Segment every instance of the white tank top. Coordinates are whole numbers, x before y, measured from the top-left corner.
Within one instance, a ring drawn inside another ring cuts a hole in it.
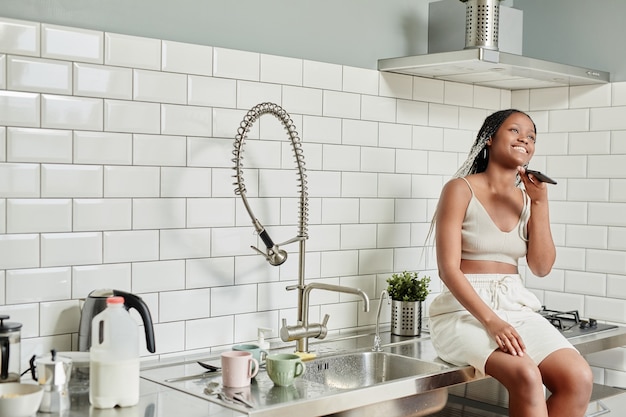
[[[482,204],[476,197],[467,179],[462,178],[467,184],[472,194],[470,201],[466,210],[461,232],[462,238],[462,251],[461,258],[469,260],[480,260],[501,262],[517,266],[519,259],[527,254],[527,225],[530,214],[530,200],[523,188],[524,205],[517,225],[510,232],[504,232],[495,224]]]

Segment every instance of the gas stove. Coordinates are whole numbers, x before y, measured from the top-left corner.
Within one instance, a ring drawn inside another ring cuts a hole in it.
[[[591,318],[585,319],[581,319],[578,310],[563,311],[547,309],[544,305],[539,313],[558,329],[567,338],[590,334],[617,328],[617,326],[603,323],[598,323],[596,319]]]

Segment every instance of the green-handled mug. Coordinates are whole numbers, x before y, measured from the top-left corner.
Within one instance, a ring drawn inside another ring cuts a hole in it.
[[[304,373],[306,368],[300,357],[296,354],[282,353],[268,355],[266,359],[266,370],[271,380],[278,386],[288,386],[293,384],[294,379],[300,376]]]

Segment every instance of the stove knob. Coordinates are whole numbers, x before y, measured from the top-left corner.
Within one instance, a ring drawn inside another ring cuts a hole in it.
[[[597,328],[597,320],[592,318],[591,317],[588,321],[586,320],[581,320],[579,327],[582,329]]]

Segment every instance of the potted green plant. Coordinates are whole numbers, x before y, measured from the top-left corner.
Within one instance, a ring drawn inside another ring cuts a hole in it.
[[[400,274],[396,273],[392,274],[387,280],[387,291],[392,301],[392,323],[391,332],[396,335],[405,336],[421,336],[422,318],[422,306],[429,292],[430,277],[425,275],[420,278],[418,272],[409,272],[405,271]]]

